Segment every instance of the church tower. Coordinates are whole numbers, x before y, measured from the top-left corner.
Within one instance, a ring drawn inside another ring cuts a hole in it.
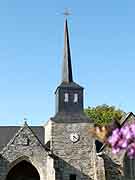
[[[95,172],[95,163],[93,159],[95,158],[95,141],[90,134],[89,129],[93,127],[92,121],[84,114],[83,109],[83,87],[74,82],[73,77],[72,69],[70,48],[68,28],[67,20],[65,20],[64,29],[64,53],[62,71],[62,79],[60,84],[57,88],[55,93],[56,99],[56,111],[55,116],[49,120],[45,130],[46,136],[45,134],[46,143],[49,142],[50,144],[50,150],[55,158],[54,162],[55,176],[54,180],[94,180]]]

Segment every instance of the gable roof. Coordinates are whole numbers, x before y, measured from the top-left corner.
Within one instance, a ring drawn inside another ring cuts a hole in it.
[[[9,141],[11,140],[21,127],[22,126],[0,126],[0,150],[5,146],[6,146]],[[30,126],[30,127],[34,133],[38,138],[43,145],[44,143],[44,136],[45,132],[44,132],[45,130],[43,126]]]

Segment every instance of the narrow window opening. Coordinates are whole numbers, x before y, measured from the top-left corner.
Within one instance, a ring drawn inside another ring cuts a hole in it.
[[[69,97],[68,93],[65,93],[64,96],[64,102],[68,102],[69,101]]]
[[[70,174],[70,179],[68,180],[76,180],[76,175],[74,174]]]
[[[74,103],[77,103],[78,101],[78,94],[76,92],[74,95]]]

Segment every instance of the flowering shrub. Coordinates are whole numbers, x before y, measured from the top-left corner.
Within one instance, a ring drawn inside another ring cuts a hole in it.
[[[115,154],[125,149],[126,150],[128,155],[131,159],[135,157],[135,123],[131,123],[133,124],[128,124],[125,126],[121,127],[121,129],[117,128],[116,129],[112,131],[112,135],[108,137],[107,142],[107,143],[111,145],[112,149],[112,152]]]

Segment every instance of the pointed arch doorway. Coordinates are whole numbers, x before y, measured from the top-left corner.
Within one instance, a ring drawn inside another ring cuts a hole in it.
[[[13,167],[9,172],[6,178],[6,180],[40,180],[40,177],[38,172],[34,166],[30,163],[24,160],[22,161]]]

